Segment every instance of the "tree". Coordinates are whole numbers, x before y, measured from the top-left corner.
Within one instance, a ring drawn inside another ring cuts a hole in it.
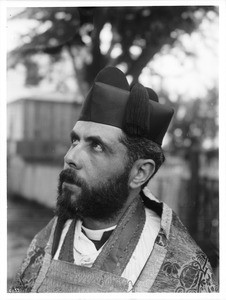
[[[208,148],[205,145],[206,142],[211,140],[213,144],[208,146],[215,149],[214,140],[217,136],[218,132],[218,92],[216,88],[208,92],[208,96],[204,99],[197,99],[193,101],[188,102],[181,99],[175,103],[174,102],[175,116],[174,121],[170,129],[170,133],[172,138],[171,145],[171,152],[176,154],[179,151],[182,155],[188,156],[193,143],[199,145],[200,149]]]
[[[38,53],[46,53],[52,56],[52,63],[61,59],[63,51],[67,51],[71,59],[76,79],[79,83],[82,93],[86,93],[89,86],[100,69],[107,65],[125,65],[126,75],[132,75],[133,81],[137,81],[143,69],[147,64],[161,49],[164,45],[168,44],[173,45],[181,34],[185,32],[190,33],[196,29],[204,16],[208,16],[209,11],[217,12],[217,8],[212,6],[199,7],[195,6],[159,7],[140,7],[94,7],[28,8],[14,17],[18,19],[30,19],[37,20],[39,25],[28,35],[21,37],[22,45],[21,45],[9,53],[9,68],[15,67],[19,62],[23,62],[27,67],[31,65],[31,61],[33,56]],[[110,29],[106,34],[111,35],[110,43],[107,51],[101,50],[102,42],[101,35],[108,24]],[[38,83],[41,78],[38,74],[35,74],[33,84]],[[113,55],[115,49],[118,49],[118,55]]]

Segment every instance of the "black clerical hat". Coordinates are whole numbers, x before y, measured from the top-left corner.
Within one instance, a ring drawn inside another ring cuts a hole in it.
[[[151,88],[146,88],[142,85],[138,83],[130,87],[123,72],[114,67],[106,67],[100,71],[96,77],[92,86],[86,98],[80,115],[79,120],[100,123],[117,127],[121,129],[130,136],[137,137],[145,137],[161,145],[164,136],[166,132],[174,112],[173,109],[165,105],[159,103],[157,94]]]

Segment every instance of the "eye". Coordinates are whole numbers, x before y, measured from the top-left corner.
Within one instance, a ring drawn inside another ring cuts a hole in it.
[[[93,149],[97,152],[103,152],[104,150],[103,146],[101,144],[97,142],[95,142],[93,141],[91,145]]]
[[[73,145],[77,145],[79,142],[78,138],[74,137],[71,139],[72,146]]]

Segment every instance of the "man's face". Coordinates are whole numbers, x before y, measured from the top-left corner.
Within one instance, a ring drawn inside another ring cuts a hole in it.
[[[87,217],[99,220],[109,220],[118,214],[127,200],[129,192],[128,183],[131,166],[128,163],[127,151],[125,146],[119,142],[122,133],[121,129],[111,126],[92,122],[78,121],[72,131],[71,136],[72,145],[65,156],[64,161],[64,170],[60,173],[58,192],[57,208],[56,213],[65,218],[74,218],[76,215],[82,218]]]

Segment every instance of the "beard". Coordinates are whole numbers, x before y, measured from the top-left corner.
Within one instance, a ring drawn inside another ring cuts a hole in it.
[[[78,218],[82,219],[85,218],[91,218],[95,220],[110,221],[114,219],[121,211],[128,198],[129,192],[128,182],[131,167],[127,166],[122,174],[118,174],[103,182],[94,187],[89,186],[84,180],[78,177],[75,170],[69,169],[62,170],[59,176],[58,193],[56,208],[55,212],[58,217],[65,220],[69,219]],[[72,190],[63,185],[63,182],[76,185],[80,192],[75,194]]]

